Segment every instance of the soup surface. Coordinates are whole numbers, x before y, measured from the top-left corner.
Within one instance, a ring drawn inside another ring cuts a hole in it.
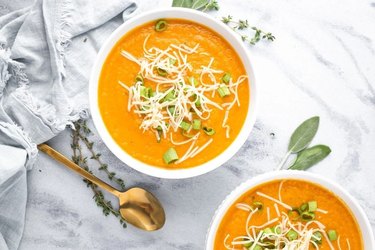
[[[99,82],[98,97],[100,113],[107,129],[117,144],[131,156],[143,162],[163,168],[174,169],[194,167],[215,158],[229,146],[240,132],[247,115],[250,93],[248,79],[243,64],[234,50],[223,37],[206,27],[189,21],[177,19],[167,19],[147,23],[132,30],[123,36],[113,48],[103,65]]]
[[[359,227],[351,212],[344,202],[334,194],[324,188],[309,182],[297,180],[282,180],[265,183],[250,190],[240,197],[227,211],[220,224],[216,234],[214,250],[227,249],[301,249],[354,249],[358,250],[363,249],[362,238]]]

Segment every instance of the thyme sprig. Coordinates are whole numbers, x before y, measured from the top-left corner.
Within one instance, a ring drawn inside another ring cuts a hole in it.
[[[229,26],[236,32],[240,35],[242,40],[249,43],[249,44],[254,45],[258,43],[259,41],[263,40],[270,41],[274,41],[275,37],[270,32],[266,32],[254,26],[249,26],[248,20],[244,20],[240,19],[238,21],[234,21],[232,16],[228,15],[227,17],[222,17],[221,21]],[[191,0],[187,1],[183,0],[172,0],[172,7],[181,7],[194,9],[199,10],[203,12],[213,10],[219,10],[220,6],[217,0]],[[249,37],[239,32],[239,31],[249,29],[253,30],[253,36]]]
[[[116,173],[108,170],[108,165],[102,162],[101,158],[100,160],[101,154],[99,153],[95,153],[93,149],[93,147],[94,143],[89,140],[87,136],[91,135],[91,131],[90,129],[84,121],[81,125],[82,130],[84,134],[80,133],[78,135],[79,137],[84,143],[91,154],[90,160],[91,159],[92,159],[96,160],[99,165],[99,170],[100,170],[104,171],[107,175],[109,180],[112,180],[118,184],[121,188],[121,190],[125,190],[125,185],[124,181],[120,178],[115,177]]]
[[[110,180],[120,186],[122,191],[126,188],[123,180],[119,178],[115,177],[115,173],[108,170],[108,165],[103,163],[100,158],[101,154],[95,152],[93,147],[94,143],[89,140],[88,137],[91,133],[91,131],[87,125],[85,121],[80,120],[74,123],[75,128],[72,132],[72,142],[71,147],[73,151],[72,160],[78,165],[87,171],[92,174],[92,172],[88,166],[88,157],[84,156],[84,154],[81,145],[82,141],[86,147],[89,151],[91,155],[90,160],[96,161],[99,166],[99,170],[106,172]],[[87,187],[91,188],[94,194],[93,198],[99,208],[100,206],[104,215],[107,216],[111,214],[118,218],[121,225],[125,228],[128,227],[126,223],[122,218],[118,209],[113,208],[111,201],[106,200],[101,190],[94,184],[86,179],[82,180],[87,184]]]
[[[273,36],[273,34],[269,32],[265,32],[262,30],[254,26],[250,26],[248,20],[244,20],[240,19],[238,21],[234,21],[232,16],[230,15],[229,15],[225,17],[222,17],[221,21],[226,24],[230,27],[241,36],[241,38],[244,42],[248,42],[249,44],[254,45],[260,41],[261,40],[275,41],[275,36]],[[239,31],[246,30],[249,28],[251,29],[255,32],[254,33],[252,37],[250,37],[239,32]]]
[[[202,11],[205,12],[203,11],[217,10],[215,11],[219,10],[220,7],[219,6],[218,2],[215,0],[211,0],[213,1],[208,2],[204,7]]]

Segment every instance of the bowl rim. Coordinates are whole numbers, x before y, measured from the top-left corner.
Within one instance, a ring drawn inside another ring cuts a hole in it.
[[[251,63],[249,54],[247,49],[238,36],[228,27],[207,14],[194,10],[183,8],[172,7],[168,8],[163,8],[142,13],[130,19],[117,28],[108,38],[101,47],[92,68],[89,84],[89,97],[90,109],[93,121],[100,137],[113,154],[128,166],[147,175],[161,178],[172,179],[179,179],[192,177],[204,174],[217,168],[229,160],[235,155],[245,142],[249,135],[255,123],[257,107],[258,97],[253,67]],[[131,156],[116,143],[109,133],[101,117],[98,105],[97,91],[98,87],[99,79],[103,64],[113,47],[123,35],[142,24],[162,18],[172,18],[188,20],[205,26],[222,36],[232,47],[236,52],[243,64],[249,79],[250,100],[246,119],[239,133],[233,142],[220,154],[216,157],[204,163],[194,167],[181,169],[166,169],[150,165],[139,160]]]
[[[238,185],[234,190],[230,192],[217,208],[212,218],[210,225],[207,230],[205,248],[207,250],[213,250],[217,230],[222,219],[232,204],[242,195],[249,190],[264,183],[282,179],[291,179],[308,181],[321,186],[335,194],[338,197],[345,203],[353,214],[358,224],[362,234],[364,247],[365,250],[370,250],[375,249],[375,243],[374,236],[371,225],[368,218],[356,199],[346,190],[334,181],[316,174],[308,172],[296,170],[282,170],[278,171],[274,171],[256,176]]]

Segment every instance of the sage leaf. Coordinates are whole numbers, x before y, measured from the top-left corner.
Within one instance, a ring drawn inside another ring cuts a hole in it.
[[[172,5],[172,7],[180,7],[191,8],[193,4],[193,0],[173,0]]]
[[[320,117],[317,116],[310,118],[303,122],[293,133],[291,137],[290,142],[288,147],[288,151],[291,153],[297,153],[301,151],[307,147],[310,143],[314,137],[317,132],[319,125],[319,118]]]
[[[204,7],[208,4],[209,0],[196,0],[194,1],[193,2],[193,3],[191,7],[192,9],[196,9],[196,10],[200,9]]]
[[[289,167],[289,169],[296,170],[305,170],[309,168],[322,160],[326,157],[331,153],[331,149],[327,146],[323,145],[317,145],[312,147],[311,147],[299,152],[297,156],[297,158],[293,165]]]

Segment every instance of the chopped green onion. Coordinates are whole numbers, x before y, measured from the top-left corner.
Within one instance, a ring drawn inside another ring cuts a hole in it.
[[[201,126],[201,120],[197,119],[194,119],[193,122],[193,129],[196,130],[200,130]]]
[[[254,250],[262,250],[263,249],[260,245],[256,245],[253,249]]]
[[[148,87],[140,86],[140,96],[147,98],[149,98],[151,96],[152,90],[152,89]]]
[[[183,120],[180,124],[180,128],[181,128],[186,131],[190,129],[191,125],[191,124],[184,121]]]
[[[175,106],[168,106],[168,110],[171,115],[173,116],[175,111]]]
[[[337,240],[337,234],[335,230],[329,230],[327,233],[328,237],[330,241],[334,241]]]
[[[189,79],[190,84],[193,86],[197,86],[199,84],[197,80],[196,80],[192,75]]]
[[[298,208],[291,208],[293,209],[288,211],[288,215],[291,220],[298,220],[300,216],[300,212]]]
[[[162,127],[159,125],[159,127],[158,125],[156,129],[159,131],[162,131]]]
[[[201,98],[199,97],[197,97],[195,102],[195,106],[198,107],[202,106],[201,105]]]
[[[288,231],[287,235],[286,235],[290,242],[291,241],[295,240],[299,237],[298,236],[297,232],[291,229],[291,230]]]
[[[174,162],[179,159],[179,158],[175,149],[174,148],[170,148],[164,153],[163,157],[163,161],[164,160],[166,164],[169,164]]]
[[[210,136],[215,134],[215,130],[212,128],[207,127],[203,127],[203,131],[208,135],[210,135]]]
[[[137,77],[136,75],[135,80],[136,84],[137,82],[141,82],[143,84],[144,83],[144,79],[142,75],[141,74],[137,74]]]
[[[167,22],[164,20],[158,20],[155,25],[155,31],[159,32],[163,31],[167,29]]]
[[[302,213],[301,216],[302,220],[309,221],[315,219],[315,215],[314,212],[312,212],[306,211]]]
[[[191,138],[195,136],[195,135],[187,133],[185,130],[182,130],[182,135],[188,138]]]
[[[158,74],[161,76],[165,76],[163,77],[167,76],[167,71],[164,69],[157,67],[156,69]]]
[[[268,235],[273,233],[273,232],[271,228],[265,228],[263,231],[264,234]]]
[[[231,78],[231,74],[229,73],[225,73],[222,78],[222,82],[225,83],[229,83],[229,82]]]
[[[301,213],[307,210],[308,208],[308,204],[307,203],[303,203],[300,207],[300,213]]]
[[[281,228],[279,227],[275,227],[277,226],[271,228],[271,229],[273,233],[277,234],[281,234]]]
[[[217,90],[220,96],[220,97],[224,97],[230,95],[230,93],[229,88],[225,85],[221,85]]]
[[[174,65],[177,61],[176,59],[170,58],[169,61],[170,65]]]
[[[175,91],[173,90],[171,91],[165,96],[163,100],[166,101],[171,101],[175,99],[176,98],[175,95]]]
[[[256,207],[259,211],[263,209],[263,203],[262,202],[254,201],[256,202],[252,202],[254,203],[252,204],[255,209]]]
[[[252,242],[246,242],[248,243],[244,243],[243,246],[246,248],[250,248],[252,246]]]
[[[321,232],[317,231],[318,232],[314,232],[312,238],[312,239],[315,243],[320,244],[322,243],[322,236]]]
[[[317,201],[310,201],[306,204],[308,204],[308,210],[309,212],[313,212],[316,211],[318,206],[317,205]]]

